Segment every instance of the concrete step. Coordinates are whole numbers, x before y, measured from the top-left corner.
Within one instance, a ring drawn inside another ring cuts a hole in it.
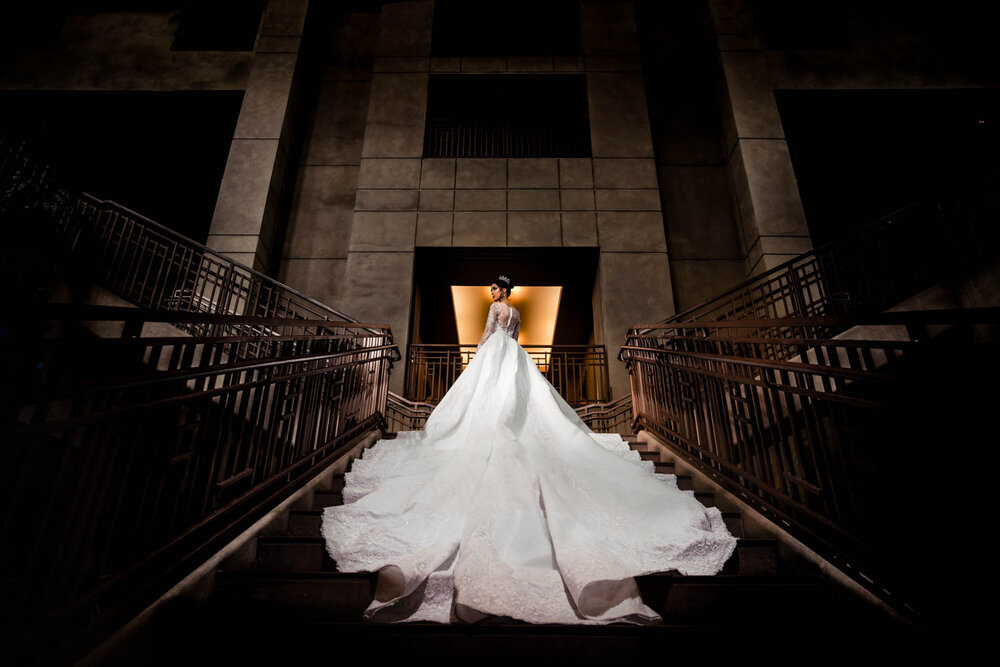
[[[695,491],[694,495],[701,503],[707,507],[715,507],[715,494],[712,492],[701,492]]]
[[[822,614],[827,595],[822,575],[793,575],[787,576],[747,575],[682,576],[666,574],[653,574],[636,578],[644,601],[662,616],[664,623],[740,622],[749,624],[794,623]]]
[[[654,462],[655,466],[655,472],[663,474],[676,474],[676,467],[674,461],[665,462],[659,461]]]
[[[743,538],[745,535],[742,519],[742,514],[739,512],[721,512],[722,516],[727,528],[732,535],[738,538]]]
[[[822,575],[766,576],[717,575],[711,576],[689,576],[660,573],[635,577],[644,602],[662,616],[666,624],[737,622],[752,624],[769,624],[779,620],[785,623],[818,614],[826,593]],[[332,622],[359,621],[374,595],[377,575],[370,573],[308,572],[297,573],[220,572],[216,576],[216,592],[218,599],[238,603],[243,611],[255,610],[307,622]],[[493,623],[539,627],[508,618]]]
[[[373,599],[377,577],[375,573],[303,572],[228,572],[218,571],[216,575],[216,594],[220,599],[239,600],[241,605],[253,606],[284,616],[290,615],[301,620],[352,621],[361,619],[364,611]]]
[[[287,530],[279,535],[268,535],[268,537],[321,537],[320,529],[322,513],[322,509],[313,509],[309,510],[291,510]],[[745,537],[741,512],[723,512],[722,516],[730,533],[739,538]]]
[[[234,592],[226,601],[216,602],[198,616],[209,626],[202,634],[212,641],[207,643],[177,642],[175,636],[189,637],[191,633],[173,633],[164,653],[156,654],[165,664],[282,664],[315,662],[318,656],[329,655],[332,646],[356,647],[362,655],[376,652],[380,661],[412,662],[416,655],[446,655],[450,659],[476,663],[511,660],[520,663],[544,656],[546,662],[557,659],[575,662],[615,664],[661,662],[666,651],[672,659],[718,662],[722,660],[745,661],[747,652],[759,652],[778,645],[785,654],[820,655],[819,664],[839,664],[856,658],[858,646],[876,646],[903,660],[931,654],[918,648],[918,634],[867,622],[833,608],[816,615],[796,612],[797,607],[789,603],[780,617],[755,613],[752,606],[743,618],[728,614],[691,614],[687,623],[671,612],[668,622],[645,625],[622,623],[601,625],[528,624],[507,618],[488,617],[479,622],[442,624],[429,622],[380,623],[355,620],[323,619],[323,605],[314,615],[288,613],[290,607],[272,605],[265,599],[248,603]],[[681,604],[681,588],[671,598],[674,604]],[[304,590],[312,590],[316,584],[308,581]],[[796,599],[789,589],[784,599]],[[782,624],[776,628],[772,619],[779,618]],[[717,598],[717,608],[727,602]]]
[[[328,506],[343,505],[343,497],[341,491],[315,491],[313,495],[312,507],[308,509],[321,509]],[[694,496],[707,507],[715,507],[715,495],[711,492],[703,492],[695,491]],[[690,487],[690,476],[678,476],[678,485],[681,489],[686,487],[680,487],[682,478],[686,477],[689,482],[684,482]]]
[[[294,537],[290,536],[270,537],[261,536],[257,538],[257,556],[255,564],[255,572],[337,572],[336,564],[326,551],[323,537]]]
[[[343,505],[343,496],[341,491],[313,491],[312,509],[321,509],[328,506]]]
[[[320,529],[322,513],[321,509],[314,510],[294,510],[290,513],[287,530],[285,534],[290,537],[316,537],[321,535]]]
[[[260,536],[257,541],[257,557],[254,571],[275,573],[336,572],[338,567],[326,551],[322,536],[290,536],[270,537]],[[776,540],[770,539],[740,539],[733,554],[723,567],[722,573],[745,576],[777,575],[779,565]]]

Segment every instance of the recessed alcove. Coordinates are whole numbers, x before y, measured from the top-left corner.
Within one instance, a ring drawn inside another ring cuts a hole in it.
[[[595,343],[595,288],[598,259],[598,248],[416,248],[414,262],[413,328],[412,343],[459,344],[459,339],[451,287],[456,286],[489,285],[501,274],[510,275],[518,286],[562,286],[552,341],[556,345],[586,345]],[[485,319],[478,325],[481,334]]]

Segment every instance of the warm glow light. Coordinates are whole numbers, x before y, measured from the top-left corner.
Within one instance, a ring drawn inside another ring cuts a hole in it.
[[[522,345],[552,345],[561,296],[562,286],[517,286],[510,297],[510,303],[521,314],[521,327],[517,341]],[[451,288],[460,345],[477,345],[483,333],[492,300],[490,295],[489,286],[452,286]]]

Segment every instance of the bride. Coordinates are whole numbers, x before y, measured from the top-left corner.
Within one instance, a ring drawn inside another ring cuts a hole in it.
[[[395,439],[379,440],[345,474],[344,505],[324,508],[321,528],[328,552],[342,572],[379,572],[375,598],[364,614],[367,619],[386,621],[474,622],[493,614],[535,623],[593,624],[658,622],[661,618],[641,600],[634,576],[673,569],[688,575],[717,574],[735,549],[736,539],[726,529],[719,509],[702,505],[691,492],[678,489],[675,476],[654,473],[654,463],[643,461],[615,434],[594,434],[544,377],[517,340],[521,315],[507,300],[515,284],[503,274],[490,286],[493,303],[475,356],[430,415],[424,431],[399,432]]]

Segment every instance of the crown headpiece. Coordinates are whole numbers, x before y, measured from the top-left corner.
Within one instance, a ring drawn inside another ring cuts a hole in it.
[[[509,285],[511,284],[511,280],[508,276],[504,275],[500,275],[497,280],[501,280],[505,282]]]

